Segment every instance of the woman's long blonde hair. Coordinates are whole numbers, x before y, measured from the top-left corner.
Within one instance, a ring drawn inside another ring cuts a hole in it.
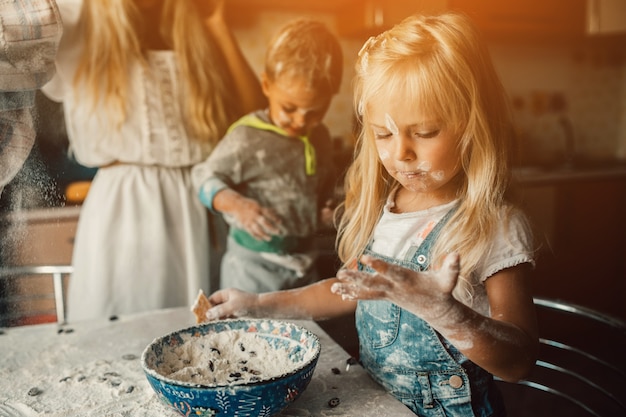
[[[366,42],[358,56],[354,85],[354,104],[362,127],[357,140],[354,161],[346,175],[346,196],[338,228],[338,253],[345,265],[362,254],[370,239],[390,192],[398,184],[385,170],[379,159],[372,130],[368,128],[369,122],[368,105],[383,96],[390,97],[402,92],[400,97],[411,97],[432,116],[444,122],[453,132],[458,132],[461,161],[460,185],[458,190],[459,208],[443,229],[431,253],[432,264],[439,265],[446,253],[456,251],[461,255],[461,278],[454,293],[456,297],[470,304],[476,278],[471,275],[490,248],[499,218],[508,206],[505,197],[510,178],[510,157],[513,141],[511,116],[504,91],[483,42],[469,20],[461,14],[450,13],[437,16],[412,16],[388,31]]]
[[[175,51],[185,100],[181,103],[185,116],[185,127],[192,137],[215,144],[222,136],[237,112],[230,88],[232,82],[225,69],[220,51],[211,37],[191,0],[163,0],[160,22],[154,22],[165,41]],[[92,98],[94,106],[99,102],[105,103],[110,115],[120,126],[124,121],[128,112],[127,103],[128,86],[131,66],[137,62],[145,64],[145,53],[140,42],[141,30],[150,30],[141,24],[141,15],[134,0],[84,0],[81,21],[84,46],[74,82],[86,86],[88,95]]]

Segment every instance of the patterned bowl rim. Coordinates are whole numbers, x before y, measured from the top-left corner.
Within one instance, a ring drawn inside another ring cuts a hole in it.
[[[304,327],[292,322],[285,320],[249,318],[251,319],[226,319],[213,321],[199,324],[176,330],[156,338],[146,346],[141,355],[141,366],[145,373],[155,379],[170,385],[188,388],[203,389],[221,389],[228,388],[232,389],[247,388],[255,386],[262,386],[294,375],[316,363],[319,357],[321,350],[321,344],[318,336]],[[312,357],[289,372],[269,378],[237,384],[202,384],[194,383],[172,379],[160,374],[154,369],[148,366],[146,362],[149,352],[154,345],[169,337],[173,336],[180,333],[190,332],[194,329],[205,327],[212,327],[218,324],[222,324],[226,325],[238,323],[260,324],[270,322],[278,326],[290,326],[305,334],[307,338],[312,340],[311,346],[314,350]]]

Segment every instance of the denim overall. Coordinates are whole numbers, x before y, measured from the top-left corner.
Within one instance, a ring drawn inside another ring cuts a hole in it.
[[[361,362],[375,380],[418,415],[425,417],[501,417],[506,415],[500,394],[493,381],[493,376],[470,361],[422,319],[390,302],[378,300],[360,300],[356,312],[356,324],[359,336]],[[425,271],[428,267],[430,250],[440,230],[455,209],[453,208],[434,228],[419,247],[414,247],[405,261],[378,255],[368,248],[365,252],[389,262],[417,271]]]

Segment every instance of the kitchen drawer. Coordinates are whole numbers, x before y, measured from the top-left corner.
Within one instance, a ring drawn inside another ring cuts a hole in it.
[[[28,210],[6,214],[0,220],[0,227],[3,232],[0,236],[1,266],[28,266],[71,265],[74,240],[80,207],[75,207]],[[22,275],[18,276],[6,277],[0,282],[0,317],[4,317],[2,325],[20,325],[53,322],[57,319],[52,275]],[[66,275],[63,285],[66,290],[68,282]]]

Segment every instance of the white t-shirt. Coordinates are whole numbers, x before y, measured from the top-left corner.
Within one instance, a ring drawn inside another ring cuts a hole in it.
[[[424,210],[407,213],[394,213],[390,210],[394,207],[393,192],[384,208],[382,216],[374,231],[374,235],[371,248],[373,252],[396,259],[406,259],[410,249],[420,245],[428,234],[443,217],[458,201],[454,201]],[[473,309],[488,316],[489,310],[489,305],[484,285],[484,280],[503,269],[527,262],[534,264],[531,236],[526,231],[523,225],[522,213],[514,211],[513,215],[500,222],[490,250],[486,252],[481,265],[474,271],[474,275],[479,281],[480,285],[474,286],[474,296],[472,304]]]

